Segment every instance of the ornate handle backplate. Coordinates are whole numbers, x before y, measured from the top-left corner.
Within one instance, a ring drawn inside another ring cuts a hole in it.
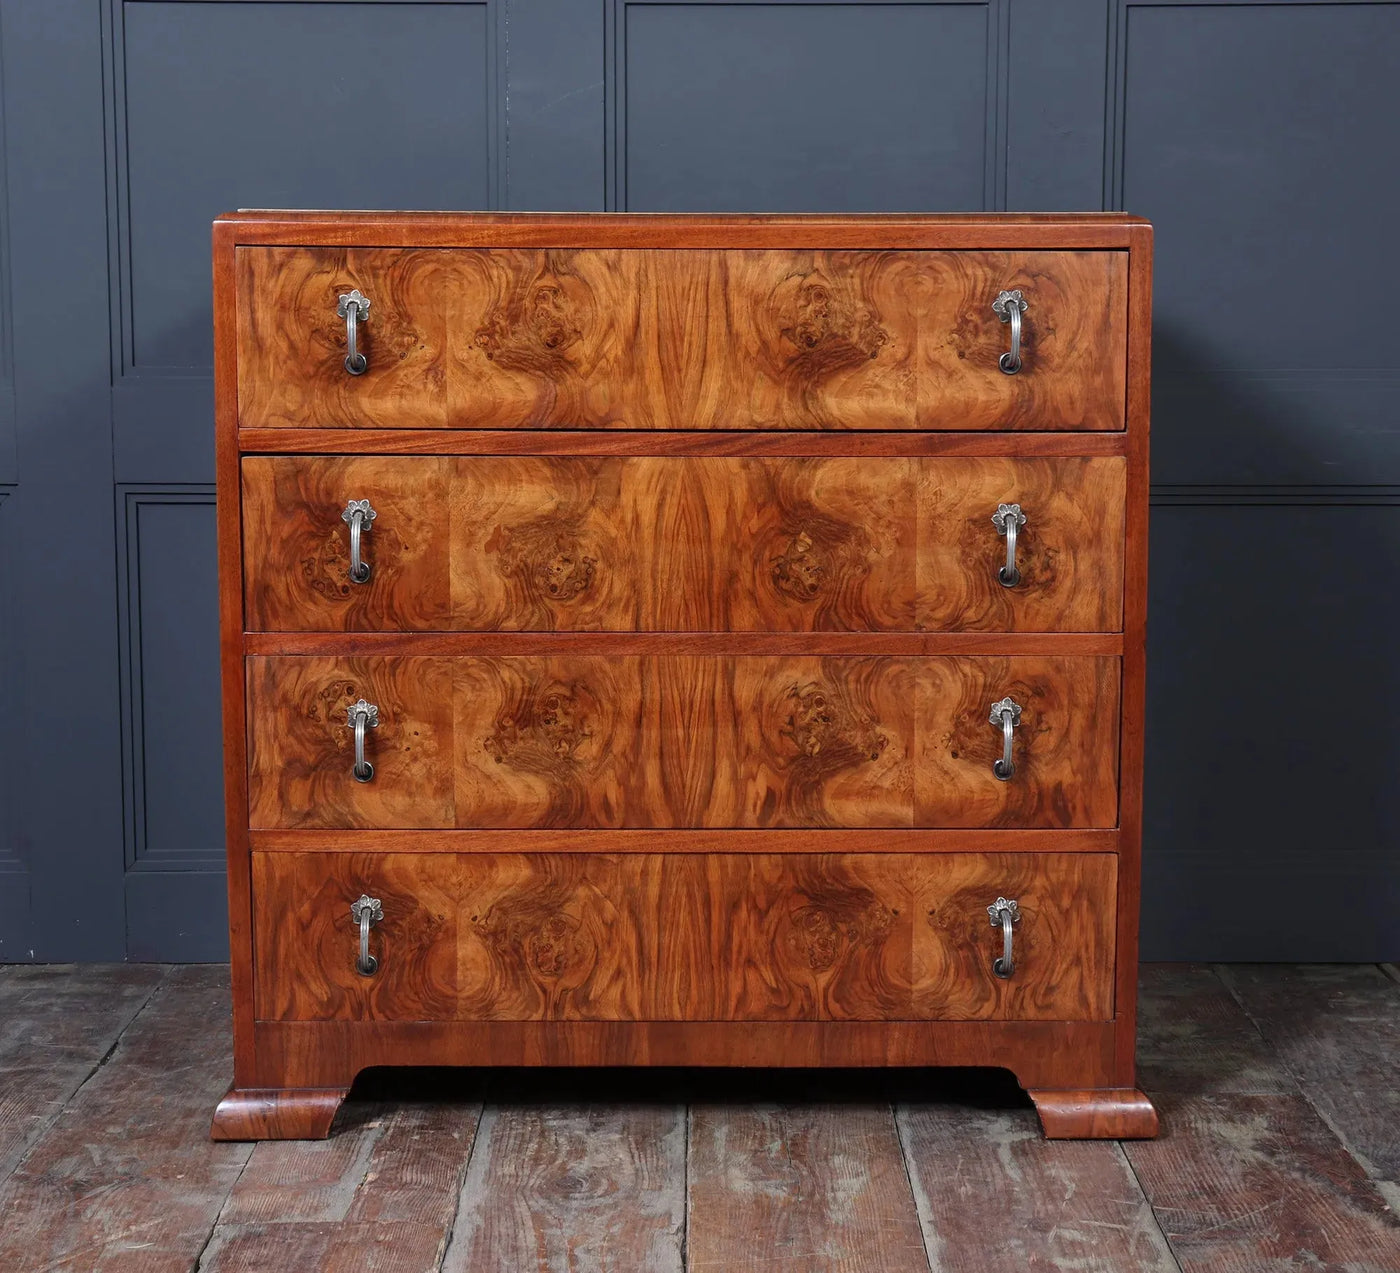
[[[1006,697],[992,705],[989,716],[990,723],[1001,729],[1003,737],[1003,754],[993,764],[994,777],[1002,781],[1008,781],[1013,777],[1016,768],[1013,758],[1013,746],[1014,730],[1020,725],[1022,709],[1012,698]]]
[[[356,962],[356,969],[361,975],[370,976],[377,972],[380,960],[369,952],[369,931],[372,926],[382,921],[384,916],[381,900],[362,894],[358,900],[352,903],[350,908],[352,916],[359,927],[359,947]]]
[[[342,513],[342,519],[349,525],[351,563],[348,577],[358,585],[368,581],[371,571],[370,565],[363,558],[362,536],[371,529],[371,524],[377,516],[368,499],[350,499]]]
[[[1022,316],[1027,309],[1027,303],[1019,289],[1001,291],[992,304],[992,309],[1003,324],[1010,323],[1010,351],[999,356],[998,365],[1003,374],[1014,375],[1022,369]]]
[[[1007,979],[1011,977],[1015,970],[1013,955],[1013,928],[1021,920],[1017,900],[998,897],[994,903],[987,908],[992,926],[1001,928],[1003,940],[1003,954],[993,961],[992,970],[998,978]]]
[[[347,354],[344,360],[345,369],[350,375],[363,375],[367,369],[367,358],[358,348],[358,328],[360,323],[366,320],[371,304],[370,300],[356,288],[348,293],[339,295],[337,305],[337,315],[346,321],[347,343]]]
[[[1018,529],[1026,524],[1027,519],[1018,503],[1001,503],[991,518],[999,535],[1006,539],[1006,563],[998,571],[998,581],[1005,587],[1014,587],[1022,580],[1016,561]]]
[[[367,760],[365,754],[367,728],[377,728],[379,723],[379,708],[362,698],[348,708],[348,725],[354,729],[355,758],[352,772],[357,781],[367,783],[373,778],[375,770],[373,764]]]

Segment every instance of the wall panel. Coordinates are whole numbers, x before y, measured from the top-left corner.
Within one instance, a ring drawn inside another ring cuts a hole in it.
[[[1380,958],[1396,950],[1396,918],[1400,911],[1400,805],[1394,798],[1400,740],[1389,723],[1400,700],[1400,673],[1390,636],[1400,624],[1400,595],[1380,582],[1400,572],[1400,487],[1347,496],[1333,489],[1180,489],[1160,494],[1154,512],[1149,682],[1143,948],[1145,958],[1256,960]]]
[[[609,37],[611,207],[640,211],[797,211],[974,210],[998,206],[1005,185],[1001,125],[1005,34],[1002,3],[647,3],[613,0]]]

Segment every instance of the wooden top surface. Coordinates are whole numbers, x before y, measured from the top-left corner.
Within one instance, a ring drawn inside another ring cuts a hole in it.
[[[910,248],[995,248],[1000,247],[1125,248],[1147,244],[1152,231],[1148,220],[1120,212],[1050,213],[818,214],[522,213],[242,209],[219,216],[215,223],[216,240],[226,243],[355,243],[367,245],[468,246],[523,245],[552,246],[703,247],[828,246]]]

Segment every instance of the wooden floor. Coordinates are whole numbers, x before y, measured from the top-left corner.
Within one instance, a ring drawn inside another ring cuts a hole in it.
[[[1190,1270],[1400,1271],[1400,975],[1391,966],[1149,966],[1144,970],[1140,1085],[1159,1102],[1165,1132],[1155,1143],[1044,1142],[1029,1104],[1000,1072],[385,1072],[363,1076],[327,1143],[210,1144],[207,1121],[230,1076],[227,975],[221,966],[0,967],[0,1271],[259,1273],[578,1270],[803,1273]]]

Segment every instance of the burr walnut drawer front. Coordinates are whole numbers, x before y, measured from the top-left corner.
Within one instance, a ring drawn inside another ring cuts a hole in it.
[[[268,852],[253,854],[256,1014],[270,1020],[1105,1020],[1113,1016],[1116,859],[1113,854],[517,854]]]
[[[253,828],[1112,827],[1117,819],[1119,660],[1115,657],[914,657],[673,655],[253,657],[248,660],[249,800]]]
[[[237,249],[238,413],[242,427],[674,429],[1120,430],[1125,422],[1128,253],[1116,251],[965,251],[405,249],[242,247]]]
[[[698,631],[1111,631],[1121,628],[1125,466],[1123,458],[683,457],[377,457],[254,456],[242,461],[247,626],[253,630]]]

